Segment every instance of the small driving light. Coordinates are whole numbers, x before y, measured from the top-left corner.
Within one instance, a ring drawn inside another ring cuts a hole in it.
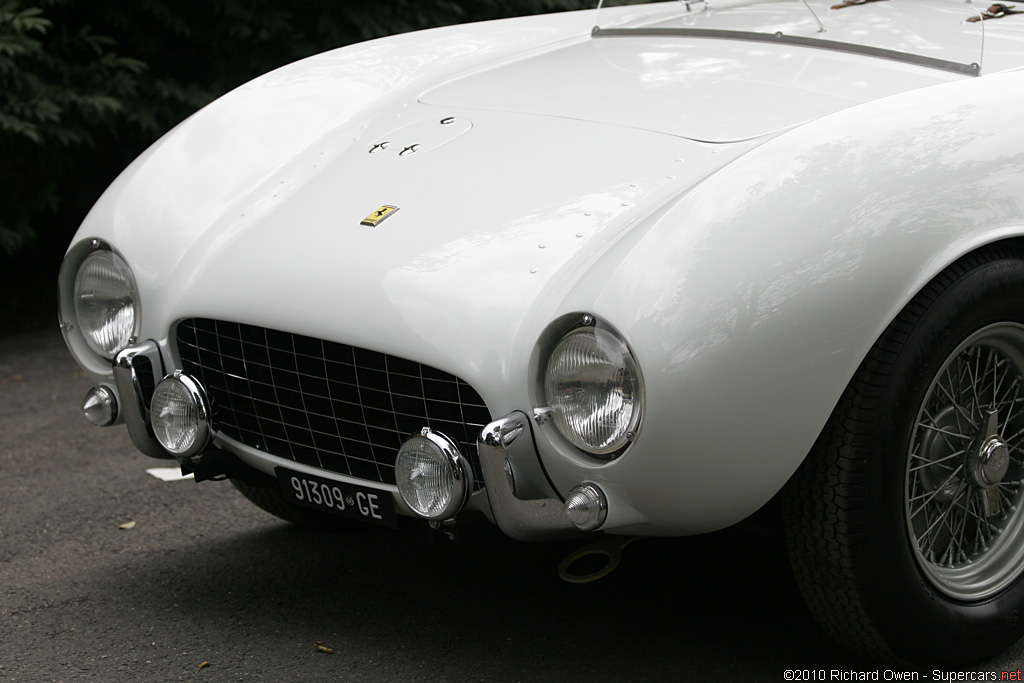
[[[199,383],[179,370],[162,380],[154,391],[151,403],[151,425],[155,436],[163,448],[172,454],[181,457],[188,457],[200,453],[207,445],[210,432],[208,422],[209,411],[205,392]]]
[[[472,488],[472,471],[467,460],[449,438],[428,428],[423,428],[420,434],[411,437],[404,442],[398,451],[395,468],[396,482],[400,495],[411,510],[421,517],[439,521],[452,518],[462,509]]]
[[[570,522],[582,531],[589,531],[596,530],[605,522],[607,515],[607,500],[600,488],[590,482],[575,487],[570,492],[564,504],[565,514]]]
[[[85,417],[96,426],[105,427],[114,424],[118,416],[117,402],[114,394],[108,387],[98,386],[89,390],[82,404],[82,412]]]

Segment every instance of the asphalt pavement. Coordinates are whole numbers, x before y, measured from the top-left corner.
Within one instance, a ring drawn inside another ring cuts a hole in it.
[[[0,335],[0,681],[295,681],[575,681],[822,680],[852,680],[845,673],[903,674],[846,653],[820,631],[803,606],[771,526],[751,525],[696,539],[642,539],[623,548],[620,567],[599,581],[576,585],[559,579],[558,564],[579,545],[523,545],[486,529],[471,530],[457,543],[430,533],[423,525],[395,532],[356,525],[342,532],[317,532],[288,525],[252,506],[226,482],[162,481],[146,470],[169,465],[136,453],[123,427],[98,429],[80,417],[79,404],[90,384],[71,359],[56,329]],[[1024,646],[1017,647],[971,671],[998,676],[1024,668]],[[935,670],[916,672],[919,680],[961,680]]]

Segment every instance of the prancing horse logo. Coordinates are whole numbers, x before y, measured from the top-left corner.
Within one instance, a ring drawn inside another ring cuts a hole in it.
[[[387,218],[399,210],[398,206],[384,205],[369,215],[360,222],[360,225],[371,227],[376,227]]]

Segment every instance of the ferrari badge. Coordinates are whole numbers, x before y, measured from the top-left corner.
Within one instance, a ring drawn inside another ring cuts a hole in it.
[[[369,215],[360,222],[360,225],[371,227],[376,227],[387,218],[399,210],[399,207],[388,205],[384,205]]]

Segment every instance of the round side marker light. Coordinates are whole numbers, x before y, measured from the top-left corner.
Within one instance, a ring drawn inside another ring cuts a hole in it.
[[[116,421],[118,414],[117,402],[114,394],[108,387],[98,386],[90,389],[83,401],[81,409],[84,416],[95,425],[103,427],[110,426]]]
[[[572,524],[582,531],[592,531],[597,529],[606,521],[608,508],[606,496],[596,484],[586,483],[573,488],[567,497],[564,506],[566,516]]]

